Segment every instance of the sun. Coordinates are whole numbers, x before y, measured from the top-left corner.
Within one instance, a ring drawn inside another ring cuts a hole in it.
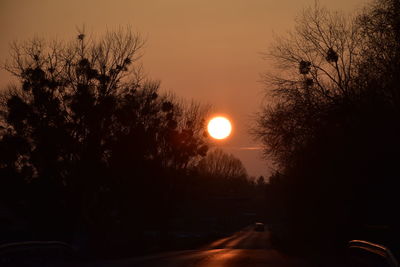
[[[207,129],[210,136],[214,138],[219,140],[227,138],[230,135],[232,128],[230,121],[227,118],[220,116],[211,119],[208,124]]]

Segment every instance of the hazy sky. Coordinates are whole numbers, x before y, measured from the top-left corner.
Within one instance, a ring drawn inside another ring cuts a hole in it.
[[[296,15],[306,6],[313,4],[315,0],[107,0],[0,0],[0,59],[2,63],[7,59],[10,41],[25,40],[35,36],[53,39],[67,39],[76,38],[77,28],[84,25],[88,34],[100,35],[105,31],[128,25],[145,37],[147,41],[142,60],[146,72],[150,78],[160,80],[163,90],[174,91],[178,96],[213,105],[214,112],[227,114],[233,121],[233,132],[231,138],[217,145],[240,158],[246,166],[250,175],[267,175],[272,171],[261,157],[259,146],[248,133],[248,127],[252,122],[254,113],[259,109],[263,98],[263,86],[259,81],[260,74],[269,69],[269,63],[261,59],[260,52],[266,50],[274,34],[283,34],[293,26]],[[347,12],[362,7],[369,0],[319,0],[322,5]],[[12,78],[4,71],[0,70],[0,88],[4,88]]]

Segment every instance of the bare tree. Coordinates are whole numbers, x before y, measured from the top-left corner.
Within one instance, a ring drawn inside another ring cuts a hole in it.
[[[258,115],[258,124],[254,132],[265,144],[265,157],[272,157],[277,164],[286,164],[291,161],[314,134],[315,128],[324,121],[324,114],[329,106],[338,102],[349,101],[357,95],[359,87],[354,86],[359,70],[358,64],[361,59],[365,43],[358,23],[355,17],[336,12],[332,12],[322,7],[316,2],[314,6],[305,9],[297,19],[294,31],[290,32],[285,36],[276,38],[275,42],[264,56],[273,63],[278,71],[265,74],[266,93],[271,101]]]
[[[2,93],[0,103],[0,174],[38,185],[36,190],[42,190],[50,202],[60,205],[69,204],[74,215],[86,224],[98,228],[100,234],[116,221],[110,215],[118,209],[127,224],[134,204],[139,208],[142,200],[160,197],[152,188],[160,187],[170,173],[177,173],[205,155],[208,149],[207,138],[203,134],[206,108],[199,104],[188,104],[170,95],[159,93],[160,83],[146,79],[142,76],[139,59],[144,42],[140,35],[127,29],[107,33],[99,39],[90,39],[81,32],[73,42],[48,42],[38,39],[13,44],[11,60],[6,64],[6,69],[16,76],[20,82],[18,86]],[[61,193],[54,197],[46,195],[56,191]],[[108,204],[101,203],[101,199],[109,199]],[[147,177],[157,181],[152,184]],[[129,202],[129,207],[121,204]]]
[[[268,74],[265,76],[266,82],[278,90],[283,90],[288,87],[299,90],[307,90],[311,98],[314,97],[325,99],[331,99],[336,94],[340,94],[351,93],[353,78],[358,70],[356,66],[362,50],[363,40],[358,23],[357,24],[354,16],[345,16],[343,13],[330,11],[315,2],[314,6],[306,8],[297,19],[295,29],[284,36],[277,37],[269,52],[264,54],[266,59],[271,59],[279,70],[278,75]]]
[[[273,100],[259,112],[255,133],[264,143],[266,156],[272,157],[278,165],[278,170],[268,189],[273,215],[283,226],[285,233],[281,240],[297,249],[306,237],[316,240],[309,249],[315,253],[324,240],[318,238],[328,236],[338,244],[350,236],[337,237],[342,233],[349,233],[377,218],[388,225],[396,225],[398,221],[390,212],[398,201],[392,189],[397,184],[399,176],[397,160],[394,156],[399,150],[400,71],[399,43],[400,37],[400,5],[398,0],[376,0],[357,15],[347,17],[339,13],[328,11],[317,4],[305,10],[298,19],[295,30],[284,37],[278,38],[266,57],[275,61],[279,72],[266,75],[267,94]],[[384,206],[388,208],[383,213],[380,209]],[[374,210],[373,206],[380,207]]]
[[[198,165],[200,172],[213,176],[217,177],[228,178],[247,178],[247,172],[241,161],[235,157],[231,154],[227,154],[220,149],[215,149],[207,154],[207,156],[200,161]]]
[[[5,69],[17,77],[25,80],[30,71],[39,68],[46,72],[47,78],[51,79],[60,83],[69,85],[71,90],[76,90],[78,85],[84,83],[91,83],[92,87],[97,88],[94,94],[101,95],[109,94],[116,90],[121,88],[119,82],[131,82],[141,78],[140,73],[140,65],[138,61],[142,55],[141,51],[144,45],[144,41],[140,34],[132,32],[131,28],[121,29],[108,32],[98,40],[92,38],[88,38],[83,31],[79,33],[76,40],[69,43],[64,43],[60,41],[51,41],[49,42],[39,38],[35,38],[22,43],[14,42],[11,47],[11,59],[5,63]]]

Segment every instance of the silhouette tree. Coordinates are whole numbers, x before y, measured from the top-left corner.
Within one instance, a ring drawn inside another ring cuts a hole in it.
[[[259,176],[257,179],[256,184],[257,186],[261,187],[265,185],[266,184],[265,179],[263,176]]]
[[[207,154],[207,156],[202,159],[197,166],[200,172],[211,176],[227,178],[247,178],[247,173],[245,168],[240,160],[235,157],[231,154],[227,154],[220,149],[215,149]]]
[[[0,168],[2,188],[6,190],[13,188],[4,198],[17,199],[11,195],[18,191],[13,184],[19,183],[28,191],[22,197],[25,211],[30,213],[32,231],[43,237],[50,229],[67,235],[78,228],[88,232],[95,245],[139,238],[138,228],[160,210],[160,204],[163,200],[162,187],[173,182],[169,177],[178,171],[183,172],[206,154],[208,148],[207,139],[204,133],[204,118],[208,108],[195,103],[188,104],[171,95],[158,93],[160,84],[143,78],[139,61],[144,42],[140,35],[127,29],[107,33],[97,40],[88,39],[83,32],[71,43],[51,42],[36,39],[23,43],[13,43],[11,57],[5,68],[19,79],[21,86],[11,88],[1,95],[0,134]],[[132,209],[142,215],[138,219]]]
[[[295,31],[277,41],[267,56],[276,62],[281,71],[278,75],[266,74],[266,83],[274,101],[259,113],[258,124],[255,134],[264,142],[266,155],[275,159],[279,172],[268,186],[269,209],[275,216],[274,220],[281,228],[274,228],[285,242],[295,248],[306,239],[310,250],[315,252],[326,239],[332,240],[331,245],[336,246],[353,237],[363,235],[366,239],[370,233],[359,232],[368,224],[396,225],[397,221],[390,211],[398,200],[393,192],[399,173],[393,156],[400,148],[397,136],[400,132],[397,94],[399,66],[398,47],[398,2],[389,0],[374,2],[358,16],[346,17],[338,13],[330,12],[316,4],[313,8],[306,9],[297,22]],[[382,40],[387,40],[387,46],[378,45]]]
[[[273,156],[277,164],[290,162],[292,156],[312,134],[313,128],[318,126],[321,122],[326,106],[333,105],[338,101],[349,98],[357,93],[357,88],[353,86],[354,79],[359,70],[357,66],[361,56],[364,42],[360,28],[355,19],[347,18],[342,14],[337,12],[331,12],[320,6],[316,1],[315,6],[304,9],[297,21],[295,29],[286,36],[277,38],[268,53],[263,54],[265,58],[275,63],[277,71],[265,74],[264,80],[268,90],[268,95],[274,99],[275,104],[265,107],[259,115],[259,126],[255,132],[262,139],[266,146],[268,156]]]

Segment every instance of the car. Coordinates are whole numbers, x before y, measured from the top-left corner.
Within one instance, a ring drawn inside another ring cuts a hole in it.
[[[255,225],[254,230],[259,232],[263,232],[265,229],[265,228],[264,224],[260,222],[256,222]]]
[[[386,247],[382,245],[363,240],[351,240],[348,244],[348,260],[351,265],[356,267],[361,266],[397,267],[400,266],[397,260],[391,251]]]

